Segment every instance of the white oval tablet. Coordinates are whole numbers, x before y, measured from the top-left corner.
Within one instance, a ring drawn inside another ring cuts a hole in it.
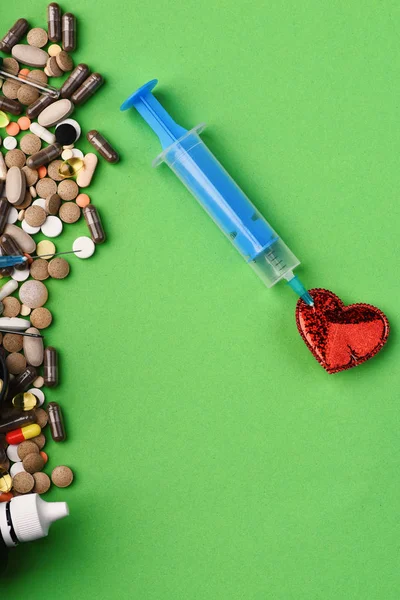
[[[41,139],[47,143],[49,144],[53,144],[56,140],[55,135],[47,129],[36,122],[35,122],[30,125],[30,131],[36,135]]]
[[[17,44],[12,48],[11,52],[12,56],[20,62],[28,66],[37,67],[45,67],[48,60],[49,56],[47,52],[39,48],[32,46],[24,44]]]
[[[31,235],[38,233],[40,231],[40,227],[35,227],[28,224],[24,218],[21,223],[21,226],[23,230],[27,233]]]
[[[0,288],[0,301],[1,301],[6,297],[10,295],[17,289],[18,289],[18,283],[10,280],[6,283]]]
[[[85,259],[90,257],[94,254],[95,250],[95,245],[91,238],[83,236],[78,238],[73,242],[73,246],[72,248],[75,253],[76,251],[76,256],[82,259]]]
[[[42,198],[38,198],[32,202],[32,205],[37,205],[44,209],[45,211],[46,201],[46,200]]]
[[[15,223],[18,219],[18,212],[16,208],[12,206],[9,211],[7,221],[7,223]]]
[[[20,461],[14,463],[11,467],[9,472],[12,478],[16,476],[18,473],[23,472],[25,471],[22,461],[18,460]]]
[[[63,229],[63,224],[61,220],[56,216],[48,216],[45,222],[41,227],[42,233],[46,236],[52,238],[56,237],[60,235]]]
[[[12,279],[18,282],[26,281],[29,277],[30,275],[30,271],[29,267],[24,268],[26,269],[20,270],[14,269],[11,275]]]
[[[6,178],[5,189],[5,195],[9,203],[17,206],[23,202],[25,197],[26,191],[26,179],[25,174],[18,166],[13,166],[8,170]]]
[[[13,462],[17,462],[21,461],[17,452],[19,444],[12,444],[7,447],[7,457]]]
[[[46,128],[51,127],[63,120],[71,114],[74,110],[74,106],[70,100],[66,99],[62,99],[53,103],[46,108],[39,114],[38,118],[38,122],[41,126]]]
[[[24,319],[16,317],[8,318],[10,317],[0,317],[0,329],[4,329],[10,331],[24,331],[30,327],[31,325],[29,320]]]
[[[11,150],[16,148],[17,146],[17,141],[15,137],[7,136],[3,141],[3,145],[7,150]]]
[[[95,172],[98,162],[97,156],[93,153],[87,153],[84,158],[84,163],[83,167],[78,173],[76,181],[79,187],[84,188],[89,186]]]
[[[44,393],[41,389],[37,388],[32,388],[28,390],[28,393],[32,393],[38,400],[38,406],[42,406],[43,405],[45,401],[45,397]]]

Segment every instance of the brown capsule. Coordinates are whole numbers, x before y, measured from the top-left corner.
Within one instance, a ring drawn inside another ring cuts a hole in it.
[[[65,51],[70,52],[76,49],[76,20],[74,15],[70,13],[65,13],[62,18],[62,46]]]
[[[81,105],[96,92],[99,87],[103,84],[104,80],[102,76],[98,73],[92,73],[71,96],[71,101],[76,105]]]
[[[76,66],[64,83],[61,88],[60,91],[61,98],[65,98],[69,99],[72,95],[88,77],[90,72],[89,68],[86,64],[82,63]]]
[[[3,234],[0,238],[0,245],[3,251],[6,256],[23,256],[23,251],[13,237],[7,234],[3,233]],[[25,263],[20,263],[22,264],[15,265],[15,268],[19,270],[24,270],[26,267]]]
[[[22,110],[22,105],[16,100],[10,99],[5,97],[1,97],[0,100],[0,110],[2,110],[9,113],[17,116],[21,114]]]
[[[26,19],[20,18],[16,22],[6,34],[0,42],[0,50],[5,53],[10,54],[13,47],[19,42],[29,29],[29,25]]]
[[[92,240],[96,244],[100,244],[105,241],[106,237],[100,217],[98,212],[96,208],[91,204],[83,208],[83,214],[91,235]]]
[[[7,395],[7,402],[12,400],[12,398],[21,392],[24,392],[38,376],[36,368],[30,365],[22,373],[17,376],[11,381],[9,385],[9,389]]]
[[[60,156],[63,150],[61,145],[57,142],[44,148],[38,152],[34,154],[28,158],[26,163],[28,167],[32,169],[36,169],[41,166],[47,164],[53,160]]]
[[[39,97],[36,101],[29,105],[26,111],[26,115],[31,119],[35,118],[46,108],[51,104],[56,101],[57,98],[53,98],[50,94],[44,94]]]
[[[2,234],[7,223],[7,222],[9,211],[11,207],[10,203],[4,198],[0,198],[0,234]]]
[[[46,347],[44,354],[44,382],[47,387],[54,387],[58,385],[59,376],[58,369],[58,355],[57,350],[53,347]]]
[[[49,422],[50,430],[53,440],[57,442],[63,441],[66,439],[66,435],[61,408],[58,403],[54,402],[50,402],[47,407]]]
[[[53,42],[53,43],[61,41],[61,11],[59,5],[53,2],[48,5],[47,10],[48,34],[49,41]]]
[[[117,163],[119,160],[119,156],[115,149],[111,145],[97,130],[92,130],[87,133],[87,139],[92,146],[104,157],[107,162],[112,163]]]
[[[9,413],[8,415],[1,418],[0,425],[0,433],[6,433],[9,431],[35,423],[36,423],[36,416],[34,411],[24,411],[22,412],[13,410],[15,411]]]

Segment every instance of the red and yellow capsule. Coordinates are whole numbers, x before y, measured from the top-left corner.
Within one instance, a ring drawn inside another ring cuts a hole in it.
[[[41,427],[37,424],[31,424],[24,427],[13,430],[6,433],[6,440],[8,444],[18,444],[26,440],[33,438],[37,436],[41,433]]]

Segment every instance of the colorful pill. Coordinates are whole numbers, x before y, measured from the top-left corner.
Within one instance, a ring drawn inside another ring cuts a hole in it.
[[[1,493],[0,494],[0,502],[8,502],[13,498],[13,494],[10,492],[3,492]]]
[[[35,437],[41,434],[41,430],[40,426],[35,423],[12,431],[9,431],[6,435],[6,439],[7,443],[12,444],[18,444],[24,441]]]

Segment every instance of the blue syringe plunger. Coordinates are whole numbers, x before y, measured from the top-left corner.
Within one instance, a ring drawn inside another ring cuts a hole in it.
[[[286,279],[293,290],[308,303],[312,303],[311,296],[293,273],[293,269],[298,266],[300,262],[255,207],[203,142],[199,135],[205,126],[200,125],[191,130],[186,129],[176,123],[151,92],[158,82],[154,79],[137,90],[121,105],[121,111],[134,107],[157,135],[160,141],[163,151],[154,162],[155,166],[163,162],[167,164],[198,201],[249,264],[269,288],[282,279]]]

